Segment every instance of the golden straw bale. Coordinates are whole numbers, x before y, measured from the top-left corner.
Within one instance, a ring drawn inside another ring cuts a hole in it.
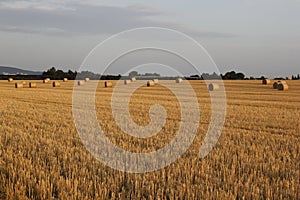
[[[219,90],[218,89],[220,88],[218,84],[214,83],[210,83],[208,87],[209,91]]]
[[[79,86],[84,85],[84,81],[78,81],[77,84]]]
[[[136,81],[136,79],[137,78],[133,77],[131,79],[132,82]]]
[[[69,79],[65,78],[64,77],[63,82],[68,82],[68,80]]]
[[[13,78],[8,78],[8,82],[13,82]]]
[[[279,83],[278,86],[278,90],[282,90],[283,91],[288,90],[288,85],[284,83]]]
[[[153,79],[153,82],[156,84],[160,83],[159,82],[159,80],[157,79]]]
[[[30,88],[36,88],[37,87],[36,83],[34,83],[30,82],[29,85]]]
[[[15,83],[15,88],[23,88],[23,84],[21,83]]]
[[[112,87],[113,83],[112,85],[112,82],[107,82],[107,80],[104,84],[104,85],[107,89],[107,87]]]
[[[262,84],[266,85],[271,84],[271,80],[267,79],[263,79],[262,82]]]
[[[278,82],[274,82],[273,84],[273,88],[276,89],[278,89]]]
[[[124,80],[124,84],[126,85],[130,83],[132,81],[130,80]]]
[[[49,83],[49,80],[48,79],[44,79],[43,82],[44,83]]]
[[[85,78],[85,82],[86,82],[90,81],[90,78]]]
[[[54,86],[52,87],[60,87],[60,83],[56,81],[54,81],[52,85]]]
[[[155,86],[155,83],[152,81],[147,81],[147,87],[151,87]]]
[[[176,83],[181,83],[183,81],[182,78],[177,78],[176,81]]]

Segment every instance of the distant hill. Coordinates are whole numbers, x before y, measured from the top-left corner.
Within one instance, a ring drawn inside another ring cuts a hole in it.
[[[19,75],[17,74],[22,75],[40,75],[43,73],[41,72],[35,71],[25,70],[13,67],[0,66],[0,75]]]

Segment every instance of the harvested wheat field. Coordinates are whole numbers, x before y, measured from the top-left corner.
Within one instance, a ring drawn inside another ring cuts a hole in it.
[[[200,146],[210,123],[210,96],[206,85],[201,81],[190,81],[198,98],[201,115],[200,124],[196,138],[187,152],[180,158],[169,166],[153,172],[139,174],[125,173],[110,168],[93,157],[81,142],[75,127],[72,114],[72,87],[87,87],[92,80],[81,86],[77,86],[77,82],[71,81],[66,82],[60,81],[60,88],[53,88],[51,84],[34,81],[38,88],[15,88],[13,83],[0,80],[0,199],[142,199],[300,199],[300,85],[300,81],[287,81],[289,89],[285,91],[273,90],[272,85],[262,85],[261,81],[225,81],[227,101],[227,113],[223,132],[216,145],[207,157],[199,159],[198,155]],[[136,138],[121,132],[114,120],[111,110],[111,99],[113,88],[104,88],[104,81],[99,81],[95,104],[99,123],[109,139],[119,147],[132,152],[150,152],[161,148],[172,140],[180,123],[180,105],[173,93],[159,84],[152,87],[143,86],[133,93],[130,103],[130,115],[137,124],[145,126],[150,122],[149,109],[152,104],[160,104],[167,110],[167,118],[164,128],[155,136],[145,139]]]

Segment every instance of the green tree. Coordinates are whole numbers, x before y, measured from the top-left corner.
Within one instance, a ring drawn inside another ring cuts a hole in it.
[[[138,75],[138,72],[136,71],[132,71],[129,73],[129,77],[132,78]]]
[[[52,67],[52,68],[48,70],[48,74],[54,76],[56,72],[56,68],[54,67]]]

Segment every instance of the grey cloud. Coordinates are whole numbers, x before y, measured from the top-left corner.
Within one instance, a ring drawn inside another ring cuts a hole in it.
[[[237,35],[230,33],[213,32],[206,31],[202,31],[188,30],[186,33],[192,36],[200,38],[228,38],[237,37]]]
[[[131,6],[126,6],[106,5],[88,1],[81,2],[77,1],[65,1],[67,0],[54,3],[57,1],[52,1],[42,4],[37,1],[26,1],[29,3],[20,3],[20,1],[5,1],[0,4],[0,30],[4,31],[29,33],[48,34],[76,35],[81,34],[87,35],[102,34],[111,34],[132,28],[152,26],[171,28],[184,32],[194,37],[206,37],[210,38],[227,37],[233,37],[234,35],[225,33],[209,32],[203,32],[189,29],[189,28],[174,22],[160,20],[159,18],[164,18],[164,13],[156,9],[148,7],[135,5]]]
[[[33,9],[38,10],[48,11],[59,10],[75,10],[71,7],[66,6],[66,2],[62,1],[54,0],[47,0],[49,1],[43,0],[38,1],[36,0],[29,0],[25,1],[13,0],[2,0],[0,3],[0,8],[15,10]]]
[[[64,30],[56,28],[44,27],[35,28],[33,27],[27,27],[17,26],[19,27],[13,26],[0,26],[0,30],[4,32],[17,32],[26,33],[35,34],[54,35],[52,34],[59,35],[66,34],[66,32]]]
[[[0,13],[0,23],[2,26],[25,27],[27,28],[27,30],[31,28],[36,29],[36,27],[50,27],[59,29],[74,34],[85,34],[114,33],[126,29],[144,26],[158,26],[163,24],[153,22],[143,19],[144,17],[159,14],[155,11],[154,13],[142,11],[131,7],[118,7],[102,6],[92,7],[88,5],[81,5],[80,8],[77,4],[76,12],[67,10],[62,12],[57,10],[50,12],[44,12],[43,10],[29,9],[20,10],[16,9],[2,9]],[[18,30],[21,31],[22,27]]]

